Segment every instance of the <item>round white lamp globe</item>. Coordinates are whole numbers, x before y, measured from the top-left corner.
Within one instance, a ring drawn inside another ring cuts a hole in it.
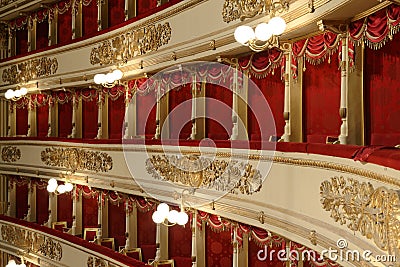
[[[246,26],[242,25],[242,26],[237,27],[234,33],[235,40],[240,43],[244,45],[246,45],[246,44],[249,40],[254,39],[255,35],[253,30],[250,26]]]
[[[68,182],[66,183],[65,184],[65,188],[66,192],[71,192],[73,189],[73,184]]]
[[[94,77],[94,82],[97,84],[101,84],[105,82],[105,79],[106,75],[104,74],[96,74]]]
[[[65,185],[62,185],[62,184],[57,187],[57,192],[61,194],[65,193],[66,192]]]
[[[56,184],[57,186],[57,180],[55,178],[51,178],[48,182],[48,184]]]
[[[163,216],[161,212],[157,210],[153,213],[152,218],[153,222],[157,223],[157,224],[161,223],[165,220],[165,216]]]
[[[257,39],[261,41],[265,41],[269,40],[272,36],[272,31],[270,25],[266,23],[260,23],[255,29],[255,35]]]
[[[157,208],[157,211],[161,212],[160,213],[164,218],[167,217],[167,216],[169,212],[169,206],[165,203],[160,203]]]
[[[8,89],[5,94],[5,98],[8,99],[12,99],[14,96],[14,91],[12,89]]]
[[[21,95],[26,95],[28,91],[27,88],[23,87],[20,89]]]
[[[121,70],[117,69],[116,68],[113,72],[113,73],[115,80],[120,80],[123,76],[123,74]]]
[[[183,213],[182,211],[178,213],[178,218],[177,223],[180,225],[185,225],[188,221],[188,216],[184,211]]]
[[[51,193],[55,192],[55,191],[57,188],[57,184],[48,184],[47,187],[47,191]]]
[[[280,35],[285,31],[286,27],[286,23],[284,19],[280,17],[274,17],[270,19],[269,24],[271,28],[272,34],[276,35]]]
[[[174,210],[171,210],[168,214],[167,218],[169,222],[173,224],[176,223],[177,223],[177,222],[179,215],[178,211]]]

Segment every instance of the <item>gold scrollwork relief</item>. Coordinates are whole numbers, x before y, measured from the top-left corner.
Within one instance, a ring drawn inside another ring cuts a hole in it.
[[[330,179],[322,182],[320,188],[321,202],[324,209],[331,212],[331,217],[337,222],[341,224],[346,224],[349,229],[353,231],[359,231],[363,236],[373,240],[380,249],[387,251],[391,255],[395,255],[397,259],[400,255],[400,201],[399,192],[382,186],[375,189],[370,183],[360,182],[352,178],[336,177]]]
[[[35,59],[31,60],[14,65],[13,65],[7,69],[3,70],[2,77],[3,82],[7,82],[11,84],[21,83],[25,83],[33,79],[54,74],[55,74],[58,68],[58,62],[56,58],[51,59],[47,57],[41,57],[43,58]]]
[[[104,42],[97,47],[93,48],[90,55],[90,63],[94,65],[98,64],[103,65],[114,64],[120,62],[125,62],[139,55],[143,55],[150,52],[158,50],[161,46],[168,44],[171,37],[171,29],[170,24],[167,22],[163,24],[151,25],[138,29],[133,29]]]
[[[43,163],[49,166],[53,166],[62,167],[72,170],[73,172],[79,170],[84,170],[98,172],[107,172],[112,169],[113,165],[113,161],[111,156],[106,153],[102,152],[94,151],[88,151],[83,149],[75,148],[56,148],[47,148],[41,152],[41,159]]]
[[[21,150],[14,146],[7,146],[2,148],[2,161],[7,162],[14,162],[18,161],[21,157]]]
[[[260,190],[262,185],[262,176],[259,170],[255,169],[251,164],[235,161],[213,160],[195,155],[187,155],[180,157],[173,155],[154,155],[146,160],[146,170],[153,178],[180,184],[196,188],[201,187],[238,194],[238,193],[250,195]]]
[[[89,256],[87,262],[87,267],[105,267],[107,266],[107,262],[103,259],[98,258],[93,256]]]
[[[38,250],[39,253],[46,257],[51,258],[49,259],[60,261],[62,257],[62,247],[60,243],[55,241],[51,238],[45,238],[45,240],[40,246]]]

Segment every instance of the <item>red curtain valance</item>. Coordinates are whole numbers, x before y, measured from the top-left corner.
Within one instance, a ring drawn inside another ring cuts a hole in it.
[[[258,79],[265,78],[269,73],[273,73],[276,68],[284,66],[284,61],[283,52],[277,49],[273,49],[257,53],[253,53],[250,55],[243,57],[239,59],[239,65],[243,72],[247,71],[250,75]]]
[[[104,94],[108,94],[110,100],[115,101],[120,97],[125,95],[126,91],[124,86],[122,85],[117,85],[111,88],[103,88],[103,92]]]
[[[307,254],[312,256],[316,255],[315,256],[315,259],[311,258],[310,258],[309,262],[312,266],[317,267],[340,267],[341,265],[327,258],[325,258],[321,260],[320,254],[313,250],[312,250],[305,246],[292,241],[290,241],[290,251],[298,251],[300,256],[304,254],[301,253],[306,250],[314,253]],[[297,262],[296,259],[291,259],[293,266],[297,266]],[[308,255],[306,254],[306,253],[303,255]]]
[[[73,93],[72,93],[69,91],[57,91],[52,93],[52,98],[55,103],[64,104],[69,102],[72,101],[73,97]]]
[[[55,4],[54,7],[54,11],[55,9],[58,13],[59,14],[63,14],[68,11],[72,4],[73,4],[71,0],[66,0],[68,1],[61,1]],[[75,0],[74,0],[74,4],[75,2]]]
[[[30,102],[30,98],[26,96],[22,97],[16,101],[10,101],[10,108],[12,112],[14,105],[16,108],[17,109],[30,108],[29,104]]]
[[[364,42],[372,49],[378,49],[382,47],[388,40],[392,40],[394,34],[398,32],[400,28],[399,24],[400,22],[400,6],[393,4],[379,11],[364,18],[354,22],[350,24],[349,29],[350,38],[357,44]]]
[[[101,93],[94,89],[83,89],[77,92],[77,94],[79,94],[82,100],[86,102],[90,102],[95,101],[97,102],[99,97],[99,93]]]

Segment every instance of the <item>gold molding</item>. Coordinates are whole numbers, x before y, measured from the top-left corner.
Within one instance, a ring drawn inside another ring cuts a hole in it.
[[[62,247],[59,242],[54,241],[52,238],[46,237],[43,243],[40,246],[38,250],[39,253],[46,257],[51,258],[49,259],[60,261],[62,257]]]
[[[130,60],[137,56],[146,54],[150,52],[156,51],[162,46],[168,44],[171,37],[171,28],[169,23],[165,22],[165,24],[149,25],[144,28],[134,28],[111,39],[103,41],[98,47],[92,48],[90,56],[90,62],[93,66],[97,64],[104,65],[113,64]]]
[[[336,177],[336,176],[322,182],[320,188],[321,202],[324,210],[329,211],[331,218],[342,225],[346,224],[349,229],[354,232],[358,231],[368,239],[372,239],[378,248],[387,251],[391,255],[400,256],[400,195],[398,191],[392,190],[382,186],[375,189],[371,183],[361,182],[352,178]]]
[[[58,62],[56,58],[41,57],[43,58],[38,58],[15,64],[8,68],[3,70],[2,77],[3,82],[7,82],[11,84],[21,83],[25,83],[37,78],[52,75],[56,73],[58,68]]]
[[[104,267],[108,266],[107,262],[103,259],[98,258],[93,256],[89,256],[87,260],[87,267]]]
[[[21,153],[20,149],[15,146],[7,146],[2,148],[2,161],[7,162],[14,162],[18,161],[21,157]]]
[[[42,162],[46,165],[51,166],[63,167],[68,169],[73,172],[83,170],[98,172],[107,172],[112,169],[113,165],[113,161],[111,156],[104,152],[88,151],[83,149],[73,148],[47,148],[41,152],[41,158]]]

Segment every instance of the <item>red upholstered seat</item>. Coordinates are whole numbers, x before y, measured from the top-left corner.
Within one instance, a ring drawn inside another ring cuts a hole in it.
[[[52,224],[52,228],[56,230],[64,232],[64,228],[67,228],[67,222],[65,221],[62,221],[58,222],[53,222]]]
[[[157,267],[175,267],[174,262],[174,260],[172,259],[170,260],[162,260],[158,262],[155,262],[154,266]]]
[[[83,238],[88,241],[91,241],[95,240],[95,239],[97,235],[98,230],[99,232],[99,228],[85,228],[84,230],[84,234]]]
[[[142,261],[142,255],[141,248],[134,248],[126,250],[124,248],[123,254],[124,254],[129,257],[136,259],[140,261]]]
[[[113,250],[115,250],[115,243],[114,238],[102,238],[101,241],[101,245],[109,248]]]

